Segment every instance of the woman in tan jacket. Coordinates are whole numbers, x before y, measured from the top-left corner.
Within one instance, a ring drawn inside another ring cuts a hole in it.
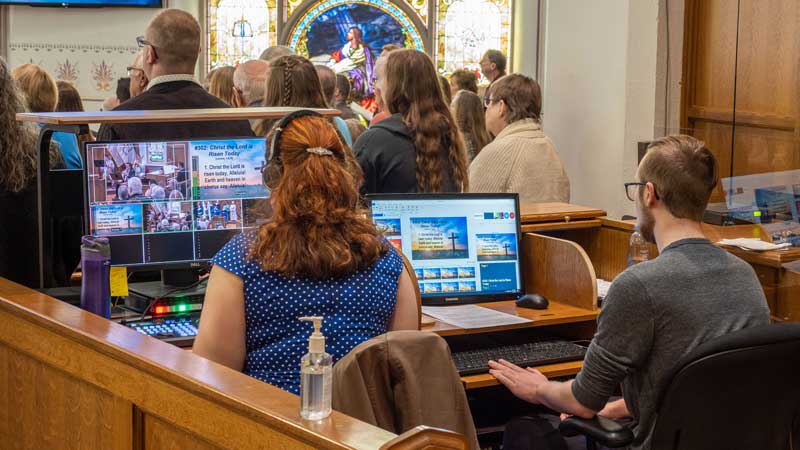
[[[486,192],[519,193],[521,202],[569,202],[570,194],[569,180],[553,143],[543,132],[540,123],[541,101],[541,89],[536,81],[524,75],[512,74],[496,80],[489,89],[486,104],[486,125],[489,132],[497,137],[475,157],[471,164],[469,181],[471,192]]]

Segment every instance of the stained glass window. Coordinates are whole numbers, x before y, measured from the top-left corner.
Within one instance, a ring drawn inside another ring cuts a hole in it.
[[[427,24],[428,16],[428,0],[405,0],[405,2],[415,10],[422,20],[423,24]]]
[[[484,52],[489,49],[499,49],[510,58],[510,0],[438,0],[437,62],[440,73],[449,74],[458,69],[476,70],[480,77],[481,84],[487,83],[480,73],[479,61]]]
[[[408,48],[415,48],[421,51],[425,50],[422,36],[408,15],[393,2],[386,0],[322,0],[309,7],[304,14],[293,27],[287,45],[298,54],[307,57],[314,57],[309,54],[308,41],[309,28],[315,24],[321,16],[325,16],[327,12],[334,9],[349,8],[360,5],[385,13],[400,29],[404,37],[402,46]],[[371,26],[380,28],[380,22],[373,22]],[[351,24],[356,25],[357,21]]]
[[[303,0],[285,0],[285,4],[286,12],[285,17],[288,19],[301,4],[302,4]]]
[[[258,58],[262,51],[276,42],[276,0],[208,0],[208,54],[209,69],[227,65],[235,65],[242,61]]]

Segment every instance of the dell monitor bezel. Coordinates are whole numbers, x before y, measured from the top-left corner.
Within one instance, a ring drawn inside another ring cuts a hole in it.
[[[373,201],[388,200],[394,201],[403,200],[446,200],[459,199],[468,200],[472,199],[487,200],[499,199],[504,200],[513,200],[516,218],[517,240],[517,275],[519,282],[519,289],[515,292],[496,292],[483,294],[479,293],[454,296],[450,295],[421,295],[423,306],[435,306],[465,304],[516,300],[525,294],[525,280],[523,266],[524,259],[522,249],[523,234],[522,236],[519,195],[516,193],[441,193],[431,194],[427,193],[409,194],[394,194],[369,194],[365,196],[366,203],[368,207],[370,220],[373,220],[372,211]]]

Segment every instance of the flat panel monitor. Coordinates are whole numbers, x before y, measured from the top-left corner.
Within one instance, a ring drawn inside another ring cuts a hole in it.
[[[109,237],[111,248],[111,264],[136,269],[161,269],[203,267],[231,238],[263,223],[262,206],[269,193],[262,181],[262,171],[265,166],[265,140],[261,138],[232,138],[182,141],[142,142],[93,142],[85,144],[87,166],[85,175],[87,198],[85,211],[89,234]]]
[[[516,299],[524,293],[519,249],[521,241],[518,194],[395,194],[390,195],[371,195],[367,197],[373,220],[388,240],[408,258],[417,276],[424,305],[456,304]]]

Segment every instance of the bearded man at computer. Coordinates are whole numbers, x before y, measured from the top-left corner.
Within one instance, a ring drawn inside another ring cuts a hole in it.
[[[670,371],[681,358],[706,341],[737,330],[769,323],[769,312],[763,291],[753,270],[747,263],[712,244],[703,234],[701,222],[709,197],[717,181],[717,167],[715,158],[702,142],[688,136],[670,136],[654,141],[640,165],[635,182],[625,184],[628,198],[635,202],[639,228],[645,239],[656,244],[660,253],[657,258],[632,266],[616,278],[610,288],[598,319],[597,332],[587,352],[582,369],[573,381],[561,382],[548,381],[538,370],[521,368],[505,361],[490,361],[490,373],[521,399],[546,406],[558,412],[590,418],[597,414],[613,419],[630,418],[635,422],[633,449],[650,449],[657,396],[667,382]],[[607,402],[621,382],[623,399]]]

